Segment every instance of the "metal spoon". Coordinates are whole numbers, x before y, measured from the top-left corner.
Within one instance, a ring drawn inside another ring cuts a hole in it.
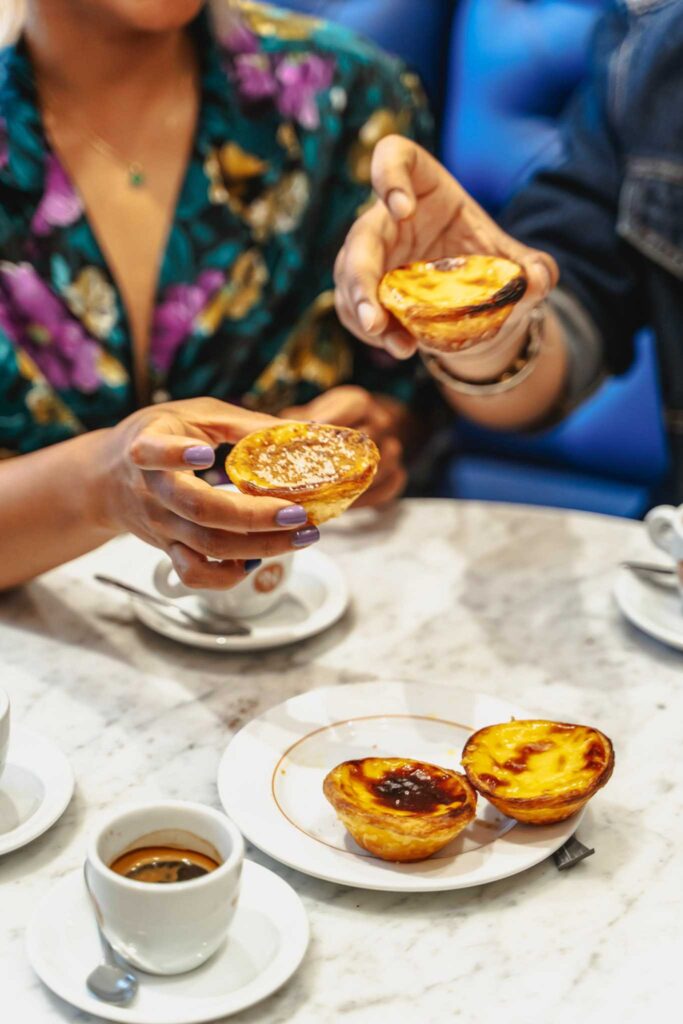
[[[92,896],[87,879],[87,869],[84,863],[84,881],[93,909],[103,953],[104,961],[91,971],[87,977],[86,984],[91,993],[102,1001],[119,1005],[128,1005],[136,995],[139,983],[138,979],[128,966],[121,966],[116,954],[103,933],[100,922],[99,908]]]
[[[99,582],[116,588],[133,595],[151,604],[173,609],[181,615],[198,631],[215,635],[231,635],[246,636],[251,634],[251,628],[245,624],[231,617],[219,615],[207,611],[204,618],[195,616],[175,602],[159,596],[151,594],[127,583],[102,574],[95,574],[95,579]]]
[[[647,582],[668,589],[675,589],[677,585],[677,574],[675,568],[664,566],[657,564],[634,561],[623,561],[621,565],[631,571],[637,576]]]

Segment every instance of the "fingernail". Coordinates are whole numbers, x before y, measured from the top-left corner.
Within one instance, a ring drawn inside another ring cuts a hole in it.
[[[404,360],[408,358],[412,354],[404,342],[391,335],[385,337],[383,342],[386,349],[394,358]]]
[[[300,526],[306,523],[308,518],[307,511],[301,506],[293,505],[278,511],[275,518],[277,524],[281,526]]]
[[[387,204],[393,216],[400,220],[404,219],[412,213],[412,202],[406,193],[398,189],[393,189],[387,198]]]
[[[371,332],[374,325],[376,317],[374,307],[368,302],[364,300],[357,305],[357,312],[360,323],[364,331]]]
[[[189,447],[183,451],[183,461],[187,464],[196,467],[202,467],[207,468],[213,465],[214,461],[214,451],[209,445],[198,445]]]
[[[304,529],[296,531],[292,538],[292,546],[298,548],[306,547],[318,541],[320,537],[320,533],[317,527],[313,526],[309,526]]]
[[[257,558],[255,559],[251,559],[245,560],[244,565],[244,569],[247,574],[258,568],[262,563],[262,559]]]

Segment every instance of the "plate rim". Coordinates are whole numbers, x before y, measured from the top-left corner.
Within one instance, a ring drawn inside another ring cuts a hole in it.
[[[291,572],[294,577],[303,571],[323,582],[326,593],[320,606],[298,626],[274,628],[269,636],[259,638],[257,630],[249,636],[227,636],[220,645],[214,637],[178,626],[141,600],[131,597],[131,605],[136,615],[146,628],[177,643],[220,653],[245,653],[286,646],[315,636],[334,625],[345,613],[350,603],[350,592],[346,577],[335,560],[324,551],[309,550],[298,552]],[[158,627],[160,622],[170,624],[170,629]]]
[[[444,684],[391,679],[360,682],[315,688],[289,698],[270,708],[249,722],[232,737],[220,759],[217,776],[218,795],[222,806],[249,842],[278,862],[303,874],[334,884],[373,891],[416,893],[425,892],[452,891],[494,882],[532,868],[552,854],[578,828],[586,808],[565,821],[552,826],[525,826],[519,822],[505,834],[519,836],[531,828],[536,835],[525,846],[530,855],[523,865],[511,864],[483,879],[468,880],[467,876],[441,877],[429,877],[406,873],[370,881],[350,876],[342,871],[333,873],[316,869],[314,856],[312,865],[302,866],[302,861],[281,848],[263,841],[263,837],[251,829],[251,821],[245,822],[243,816],[231,801],[228,786],[231,750],[238,740],[247,736],[293,702],[319,698],[327,693],[348,692],[354,688],[395,687],[439,691],[440,698],[462,695],[470,699],[487,700],[504,706],[519,717],[534,717],[532,713],[512,704],[507,699]],[[280,760],[283,751],[275,751],[273,757],[273,765]],[[299,734],[290,734],[290,745]],[[313,843],[312,839],[307,835],[304,842]],[[347,851],[336,851],[342,855]]]
[[[39,779],[44,788],[44,798],[30,817],[15,829],[0,836],[0,857],[22,848],[45,833],[56,823],[66,810],[72,798],[75,787],[75,774],[69,758],[51,738],[17,724],[11,724],[7,760],[7,765],[15,765],[26,769]],[[48,770],[36,771],[28,756],[29,748],[33,756],[38,748],[43,756],[49,758]],[[19,741],[17,745],[25,753],[17,760],[12,760],[12,752],[18,736]],[[57,777],[53,774],[57,765],[60,771]],[[15,836],[9,843],[4,839]],[[50,799],[51,788],[54,793]]]
[[[633,586],[645,587],[645,584],[640,581],[625,567],[621,566],[613,586],[613,593],[614,599],[620,611],[629,622],[643,633],[669,647],[679,650],[683,650],[683,614],[680,635],[673,631],[667,626],[659,623],[649,615],[643,616],[634,607],[629,591]],[[666,596],[663,589],[660,597]],[[653,593],[657,593],[653,587]]]
[[[164,1024],[202,1024],[241,1012],[263,1001],[280,989],[297,971],[304,959],[310,943],[310,923],[303,901],[292,885],[275,872],[245,857],[243,864],[243,879],[251,875],[250,888],[255,892],[260,889],[260,882],[268,875],[268,885],[275,885],[289,902],[286,911],[277,918],[277,927],[281,940],[277,958],[263,972],[236,991],[247,994],[247,998],[232,1008],[217,1006],[214,1000],[221,1000],[220,996],[213,997],[211,1006],[204,1004],[204,1008],[190,1014],[179,1014],[170,1018],[165,1010]],[[82,872],[78,868],[54,881],[35,908],[26,927],[24,947],[31,968],[46,988],[72,1007],[108,1020],[133,1024],[159,1024],[159,1019],[136,1011],[136,1006],[120,1007],[100,1002],[88,993],[84,985],[79,1001],[74,1001],[75,990],[63,984],[64,975],[57,969],[53,972],[42,950],[46,931],[43,926],[46,911],[57,890],[73,887],[82,879]],[[265,974],[269,978],[263,991],[256,994],[249,992]],[[170,980],[179,976],[168,976]]]

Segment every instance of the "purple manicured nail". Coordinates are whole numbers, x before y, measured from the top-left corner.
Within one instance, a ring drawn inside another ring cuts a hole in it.
[[[300,548],[308,546],[318,541],[320,537],[320,533],[317,527],[313,526],[309,526],[297,531],[293,534],[292,541],[292,546],[296,548]]]
[[[281,526],[299,526],[304,525],[307,521],[308,516],[306,510],[302,507],[297,505],[293,505],[280,510],[275,517],[277,524]]]
[[[244,569],[247,573],[251,572],[257,568],[262,564],[262,559],[257,558],[245,560],[244,565]]]
[[[196,467],[208,468],[214,464],[214,451],[209,445],[197,445],[186,448],[183,453],[183,461],[189,465]]]

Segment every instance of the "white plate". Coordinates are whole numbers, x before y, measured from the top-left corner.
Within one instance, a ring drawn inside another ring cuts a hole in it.
[[[348,605],[349,598],[347,585],[341,571],[328,556],[318,551],[309,550],[296,553],[287,593],[276,606],[264,614],[243,621],[253,629],[249,636],[224,636],[203,633],[195,630],[171,609],[167,611],[134,598],[131,599],[134,610],[140,620],[150,628],[171,639],[200,648],[228,652],[256,651],[290,644],[314,635],[328,628],[342,616]],[[193,614],[202,615],[196,596],[187,596],[177,600]],[[154,592],[151,571],[146,587]],[[157,551],[151,568],[159,560]]]
[[[414,892],[450,890],[491,882],[530,868],[554,852],[576,830],[580,815],[553,826],[524,826],[513,823],[480,798],[477,819],[452,843],[426,861],[410,864],[387,863],[373,857],[354,843],[322,794],[322,781],[329,770],[344,760],[369,756],[405,756],[457,770],[465,740],[478,727],[530,714],[499,700],[442,686],[400,682],[357,684],[318,689],[288,700],[252,721],[233,738],[220,763],[217,786],[225,810],[249,840],[272,857],[307,874],[344,885],[377,890]]]
[[[103,1003],[90,994],[84,979],[101,960],[101,950],[92,909],[86,894],[80,869],[56,883],[35,911],[27,930],[27,953],[32,966],[43,982],[60,997],[83,1011],[111,1020],[139,1024],[198,1024],[237,1012],[267,997],[287,981],[303,960],[310,934],[305,910],[296,892],[273,872],[245,860],[240,898],[228,940],[207,963],[188,973],[172,976],[159,976],[137,972],[141,983],[134,1001],[125,1008]]]
[[[45,832],[62,815],[72,796],[74,785],[74,776],[69,762],[64,754],[52,742],[41,736],[12,724],[6,767],[0,778],[0,855],[22,847]]]
[[[626,568],[620,567],[614,587],[614,596],[621,611],[635,626],[656,639],[672,647],[683,650],[683,608],[677,588],[648,583]]]

